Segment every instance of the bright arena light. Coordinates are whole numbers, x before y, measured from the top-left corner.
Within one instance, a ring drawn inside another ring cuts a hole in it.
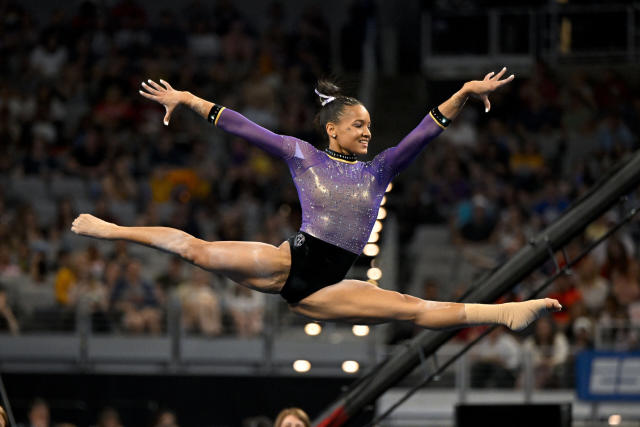
[[[382,198],[380,206],[384,206],[385,205],[387,200],[386,196],[382,196],[384,197]]]
[[[306,334],[312,336],[316,336],[320,334],[322,330],[322,326],[317,323],[311,322],[305,325],[304,330]]]
[[[379,232],[381,231],[383,227],[382,222],[377,220],[374,224],[373,228],[373,232]]]
[[[386,218],[387,214],[387,212],[385,208],[384,207],[380,207],[377,217],[378,220],[381,220]]]
[[[369,243],[367,244],[366,244],[363,250],[363,252],[366,256],[370,256],[372,257],[377,256],[380,250],[378,245],[373,243]]]
[[[393,184],[391,183],[389,183],[385,191],[386,192],[388,193],[389,192],[393,189]]]
[[[303,373],[307,372],[310,370],[311,366],[310,362],[306,360],[296,360],[293,364],[293,368],[296,372]]]
[[[617,414],[612,414],[608,419],[608,424],[612,426],[615,426],[620,425],[621,421],[621,415]]]
[[[361,337],[365,336],[369,334],[369,327],[366,325],[353,325],[352,330],[353,334],[356,336]]]
[[[342,370],[345,372],[350,374],[355,373],[359,370],[359,363],[356,361],[351,360],[347,360],[342,363]]]
[[[370,279],[378,281],[382,276],[382,271],[380,268],[376,267],[372,267],[367,270],[367,277]]]
[[[377,232],[372,232],[368,241],[370,243],[374,243],[378,242],[379,238],[379,233]]]

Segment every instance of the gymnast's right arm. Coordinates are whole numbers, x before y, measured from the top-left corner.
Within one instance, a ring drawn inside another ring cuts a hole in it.
[[[245,139],[251,143],[278,157],[285,159],[292,157],[292,148],[281,135],[276,134],[260,126],[233,110],[218,105],[198,97],[187,91],[178,91],[174,89],[165,80],[160,80],[161,85],[149,79],[148,82],[141,83],[144,89],[139,91],[142,96],[160,103],[165,107],[166,112],[163,124],[168,125],[172,112],[178,105],[183,104],[188,106],[201,116],[220,128],[227,132]]]

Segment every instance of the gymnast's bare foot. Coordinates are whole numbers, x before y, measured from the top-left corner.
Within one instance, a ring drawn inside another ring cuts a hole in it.
[[[511,330],[520,331],[524,329],[539,318],[548,313],[562,311],[562,306],[557,300],[548,298],[539,299],[513,303],[507,303],[502,305],[505,310],[505,323]]]
[[[113,232],[119,227],[115,224],[107,222],[89,214],[80,214],[73,222],[71,229],[74,233],[87,236],[105,239],[113,238]]]

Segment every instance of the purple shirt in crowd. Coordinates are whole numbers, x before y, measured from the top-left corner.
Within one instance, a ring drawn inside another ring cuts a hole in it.
[[[381,152],[370,162],[349,162],[333,158],[304,141],[293,137],[276,134],[252,122],[237,112],[226,108],[220,113],[217,126],[226,131],[242,138],[272,154],[285,160],[291,172],[300,200],[302,212],[301,230],[319,239],[359,255],[370,237],[385,190],[392,179],[409,165],[430,140],[439,135],[442,129],[430,113],[396,146]]]

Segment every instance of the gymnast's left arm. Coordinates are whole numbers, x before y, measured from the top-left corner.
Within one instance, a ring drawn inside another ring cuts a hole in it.
[[[486,113],[490,110],[490,105],[488,94],[513,80],[513,74],[504,79],[500,80],[506,71],[506,66],[499,73],[489,72],[482,81],[477,80],[466,82],[462,88],[441,104],[437,108],[433,108],[414,130],[413,130],[395,146],[385,152],[385,163],[395,175],[406,168],[410,163],[429,142],[440,134],[461,111],[470,95],[479,97],[484,104]]]

